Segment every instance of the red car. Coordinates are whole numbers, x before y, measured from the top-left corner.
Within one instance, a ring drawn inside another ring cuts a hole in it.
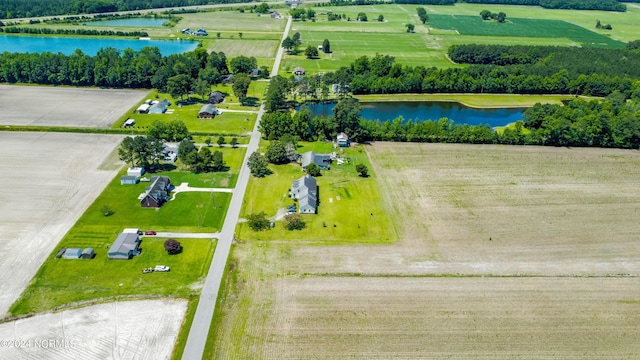
[[[156,231],[150,230],[146,231],[145,231],[144,235],[155,235],[157,234]]]

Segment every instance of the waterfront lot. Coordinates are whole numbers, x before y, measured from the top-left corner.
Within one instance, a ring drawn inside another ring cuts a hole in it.
[[[0,315],[4,315],[26,286],[49,254],[84,211],[101,192],[116,173],[120,165],[114,167],[108,156],[122,140],[120,136],[65,134],[57,133],[38,133],[0,132],[0,150],[3,155],[0,165],[0,213],[0,232],[3,238],[0,253]]]
[[[3,346],[0,350],[0,356],[4,359],[45,359],[49,360],[86,359],[169,359],[187,309],[187,301],[179,300],[145,300],[143,301],[122,301],[96,305],[55,313],[49,313],[11,322],[0,324],[0,337],[3,341],[20,340],[22,346]]]
[[[209,358],[244,356],[264,358],[343,358],[345,353],[361,359],[393,357],[422,358],[428,356],[462,358],[634,358],[640,356],[638,320],[640,259],[636,240],[640,232],[635,216],[640,210],[640,192],[635,184],[640,172],[640,153],[628,150],[426,144],[375,143],[367,148],[382,198],[398,230],[400,240],[392,244],[364,245],[314,246],[288,241],[242,240],[234,249],[219,318],[214,322],[216,334],[208,348]]]
[[[88,88],[65,88],[34,86],[24,86],[0,85],[0,125],[91,127],[109,127],[125,112],[135,104],[143,99],[150,91],[146,90],[102,89]]]

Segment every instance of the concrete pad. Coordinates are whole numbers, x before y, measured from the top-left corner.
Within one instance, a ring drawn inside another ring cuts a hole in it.
[[[46,258],[81,215],[115,176],[119,167],[117,158],[108,171],[98,169],[122,140],[122,136],[51,133],[0,132],[0,153],[2,157],[0,164],[0,250],[0,318],[6,313],[11,305],[20,295]]]
[[[40,126],[100,127],[109,127],[123,114],[150,94],[148,90],[101,89],[91,88],[68,88],[28,86],[0,85],[0,124],[5,125]]]
[[[108,303],[54,313],[45,314],[0,325],[0,359],[45,359],[49,360],[86,359],[170,359],[187,307],[187,300],[145,300]]]

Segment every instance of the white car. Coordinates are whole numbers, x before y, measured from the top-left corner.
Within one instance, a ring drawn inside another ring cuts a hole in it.
[[[170,267],[168,266],[160,265],[156,265],[154,269],[155,272],[168,272],[170,271]]]

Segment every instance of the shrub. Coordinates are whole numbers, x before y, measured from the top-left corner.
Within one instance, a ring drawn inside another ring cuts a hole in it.
[[[174,239],[169,239],[165,241],[164,246],[165,250],[167,251],[169,255],[172,255],[180,253],[182,249],[180,242]]]
[[[255,231],[260,231],[264,230],[269,229],[270,225],[270,223],[266,216],[267,215],[263,212],[259,212],[261,213],[256,213],[248,215],[247,218],[247,222],[250,228]]]
[[[300,214],[297,214],[293,213],[295,214],[290,214],[285,216],[284,219],[285,224],[284,225],[285,229],[290,230],[301,230],[305,228],[306,224],[302,218]]]

